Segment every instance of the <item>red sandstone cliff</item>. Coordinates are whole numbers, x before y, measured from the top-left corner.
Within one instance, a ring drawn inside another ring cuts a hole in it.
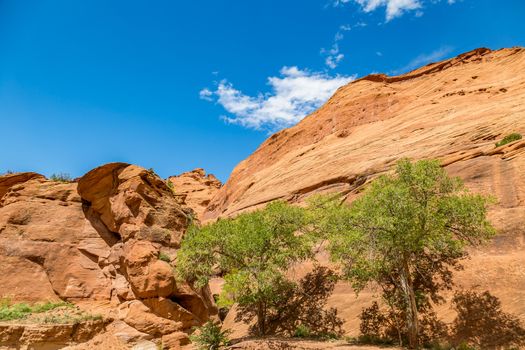
[[[190,219],[191,211],[157,175],[140,167],[122,163],[111,163],[94,169],[75,182],[55,182],[33,173],[0,176],[0,297],[8,297],[15,301],[66,300],[77,304],[87,310],[99,313],[112,322],[108,339],[119,340],[124,348],[129,343],[161,338],[166,348],[178,349],[180,345],[188,342],[187,332],[194,326],[200,325],[217,312],[208,289],[196,290],[186,283],[175,280],[173,269],[177,250]],[[35,332],[30,326],[23,327],[0,325],[0,345],[24,345],[38,348],[40,343],[66,345],[76,339],[63,335],[69,331],[58,326],[54,329],[40,328]],[[97,348],[110,348],[108,344],[101,341]]]
[[[500,233],[487,248],[472,252],[472,259],[467,261],[465,270],[455,276],[458,287],[488,290],[502,299],[504,308],[518,314],[525,322],[525,275],[523,271],[525,264],[525,139],[497,148],[494,143],[514,131],[525,135],[525,48],[510,48],[496,51],[478,49],[438,63],[433,63],[401,76],[370,75],[341,87],[325,105],[293,127],[278,132],[265,141],[254,153],[235,168],[230,178],[211,201],[203,217],[206,221],[262,206],[271,200],[282,199],[292,202],[300,202],[313,193],[326,192],[343,192],[351,202],[362,188],[379,174],[389,170],[401,156],[416,159],[439,158],[451,176],[460,176],[473,191],[496,195],[499,203],[490,210],[490,217]],[[331,300],[331,306],[336,306],[346,320],[345,329],[351,333],[358,333],[357,316],[364,305],[369,303],[372,294],[363,293],[357,301],[348,285],[340,283]],[[450,318],[452,311],[446,307],[439,313]]]

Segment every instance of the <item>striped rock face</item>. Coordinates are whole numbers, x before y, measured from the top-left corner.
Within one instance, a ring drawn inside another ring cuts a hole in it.
[[[472,258],[465,263],[465,270],[455,276],[458,286],[490,291],[501,299],[504,309],[516,313],[525,320],[525,272],[525,176],[525,140],[517,141],[498,148],[494,144],[507,135],[516,132],[525,135],[525,48],[511,48],[496,51],[478,49],[445,61],[431,64],[400,76],[371,75],[342,86],[325,105],[293,127],[278,132],[265,141],[254,153],[235,168],[230,178],[212,199],[203,215],[204,220],[212,220],[256,208],[276,199],[299,203],[314,193],[342,192],[350,203],[368,183],[380,174],[390,170],[398,159],[405,157],[415,159],[439,159],[451,175],[461,177],[472,191],[496,195],[498,203],[491,208],[490,217],[500,233],[488,247],[472,252]],[[338,307],[346,321],[346,330],[358,333],[356,317],[364,306],[368,305],[371,295],[363,294],[357,302],[348,286],[341,283],[332,299],[332,306]],[[452,318],[452,311],[443,307],[441,314]]]

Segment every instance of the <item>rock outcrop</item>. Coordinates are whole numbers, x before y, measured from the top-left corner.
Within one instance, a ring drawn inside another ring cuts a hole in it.
[[[172,176],[167,179],[172,185],[176,194],[181,196],[189,207],[193,209],[196,214],[198,219],[202,219],[203,214],[210,201],[221,188],[222,184],[214,175],[205,173],[203,169],[199,168],[192,171],[183,173],[176,176]]]
[[[122,321],[145,339],[164,338],[173,344],[187,343],[187,332],[194,326],[201,324],[217,313],[208,287],[196,290],[186,283],[175,280],[173,268],[176,263],[176,252],[193,213],[157,175],[140,167],[122,163],[111,163],[94,169],[75,182],[54,182],[33,174],[16,174],[0,177],[5,192],[0,203],[0,297],[7,296],[16,301],[68,300],[88,308],[96,308],[109,318]]]
[[[6,183],[13,178],[24,178],[28,181],[18,181],[7,190],[0,202],[0,297],[8,296],[15,300],[35,301],[46,300],[69,299],[109,300],[111,295],[111,282],[92,255],[98,247],[99,253],[107,250],[107,245],[97,232],[86,219],[82,209],[81,199],[77,192],[77,184],[48,181],[42,176],[29,176],[25,174],[4,175],[2,183]]]
[[[0,349],[20,349],[20,345],[27,345],[29,349],[59,349],[71,345],[88,341],[100,333],[104,331],[104,321],[98,320],[96,321],[90,321],[77,324],[0,324]]]
[[[360,186],[378,174],[387,170],[402,156],[415,159],[440,158],[447,164],[485,155],[494,159],[503,157],[493,152],[495,142],[512,132],[524,132],[525,94],[524,82],[525,48],[494,50],[478,49],[445,61],[432,64],[398,77],[379,75],[368,76],[341,87],[325,105],[293,127],[281,131],[268,138],[255,152],[236,167],[226,183],[213,198],[203,216],[205,220],[231,215],[276,199],[283,199],[296,202],[315,192],[330,191],[358,192]],[[521,158],[514,153],[513,158]]]
[[[326,104],[296,125],[272,135],[249,157],[238,165],[227,182],[213,198],[203,216],[204,220],[211,220],[259,207],[275,199],[283,199],[297,204],[314,193],[342,192],[350,203],[369,182],[380,174],[390,170],[397,160],[403,157],[415,159],[440,159],[450,175],[460,176],[473,191],[495,195],[499,202],[490,210],[490,216],[500,233],[489,246],[474,252],[465,269],[455,277],[459,287],[487,290],[502,299],[504,308],[519,315],[525,322],[525,277],[522,268],[525,264],[525,179],[525,141],[521,140],[496,148],[495,143],[514,131],[525,135],[525,48],[511,48],[496,51],[478,49],[438,63],[431,64],[401,76],[372,75],[352,82],[340,88]],[[357,315],[373,296],[364,293],[355,301],[348,286],[340,283],[331,300],[331,306],[336,306],[347,321],[345,328],[349,333],[358,333]],[[440,313],[448,317],[454,313],[447,306]]]

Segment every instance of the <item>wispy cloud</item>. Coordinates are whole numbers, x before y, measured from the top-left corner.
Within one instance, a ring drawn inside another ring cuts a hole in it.
[[[424,53],[417,56],[406,65],[398,69],[392,71],[393,74],[402,74],[424,65],[441,60],[451,53],[453,52],[453,48],[449,46],[444,46],[440,48],[429,53]]]
[[[333,0],[334,6],[341,6],[350,2],[358,4],[364,12],[371,12],[381,8],[385,8],[385,18],[387,22],[408,12],[415,11],[419,17],[423,14],[422,8],[423,9],[425,3],[435,3],[442,0]],[[447,4],[453,4],[457,0],[447,0]]]
[[[250,96],[237,89],[227,80],[223,80],[217,83],[213,90],[206,88],[200,91],[200,97],[205,100],[217,101],[230,115],[222,118],[227,122],[258,130],[266,130],[272,132],[293,125],[318,108],[341,86],[353,80],[356,76],[342,76],[338,75],[332,76],[322,73],[303,70],[295,67],[283,67],[280,71],[280,76],[267,78],[271,93],[260,93],[256,96]]]
[[[326,56],[325,59],[325,63],[329,68],[334,69],[335,69],[340,62],[344,59],[344,54],[340,53],[340,51],[338,41],[334,41],[330,49],[324,49],[326,48],[321,49],[321,54]]]
[[[204,100],[211,101],[213,101],[213,97],[212,99],[214,93],[210,90],[207,88],[203,88],[199,93],[199,97]]]
[[[359,22],[354,25],[345,24],[340,26],[334,37],[331,47],[327,49],[323,47],[320,52],[325,58],[325,63],[329,68],[334,69],[337,67],[340,62],[344,59],[345,55],[340,52],[339,42],[344,39],[344,33],[348,31],[352,30],[352,28],[365,27],[367,23]]]

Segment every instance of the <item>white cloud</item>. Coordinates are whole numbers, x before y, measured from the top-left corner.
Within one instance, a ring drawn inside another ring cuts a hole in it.
[[[371,12],[381,8],[385,8],[386,18],[387,22],[408,12],[416,10],[416,16],[421,16],[423,14],[422,9],[424,4],[429,2],[434,3],[441,0],[334,0],[334,6],[341,6],[350,2],[357,3],[362,8],[364,12]],[[447,4],[454,4],[456,0],[447,0]]]
[[[404,73],[414,69],[430,63],[438,61],[444,58],[452,52],[453,48],[448,46],[444,46],[429,53],[421,54],[417,56],[406,65],[403,67],[395,70],[391,73],[398,74]]]
[[[202,99],[209,101],[213,101],[212,96],[213,96],[213,92],[207,88],[203,88],[199,93],[199,97]]]
[[[338,53],[338,51],[326,57],[325,62],[325,63],[329,68],[334,69],[335,69],[340,62],[344,59],[344,54]]]
[[[344,59],[344,54],[340,53],[340,51],[338,41],[342,40],[343,35],[338,32],[335,37],[334,43],[333,43],[331,48],[330,49],[326,49],[322,48],[321,50],[321,54],[326,56],[325,60],[325,64],[330,68],[332,69],[336,68],[339,63]]]
[[[232,115],[223,117],[226,122],[240,125],[248,128],[275,131],[293,125],[318,108],[331,97],[337,88],[353,80],[356,76],[330,76],[324,73],[312,72],[294,67],[282,67],[279,77],[268,77],[268,84],[272,91],[265,94],[260,93],[256,96],[250,96],[237,89],[227,80],[221,80],[213,91],[206,88],[200,91],[200,97],[206,100],[213,99]]]
[[[339,42],[344,39],[344,32],[352,30],[352,28],[363,27],[367,24],[363,22],[359,22],[352,26],[348,24],[341,25],[335,35],[333,41],[332,46],[328,49],[322,48],[320,52],[325,56],[325,63],[329,68],[334,69],[337,67],[340,62],[344,59],[345,55],[340,52]]]

